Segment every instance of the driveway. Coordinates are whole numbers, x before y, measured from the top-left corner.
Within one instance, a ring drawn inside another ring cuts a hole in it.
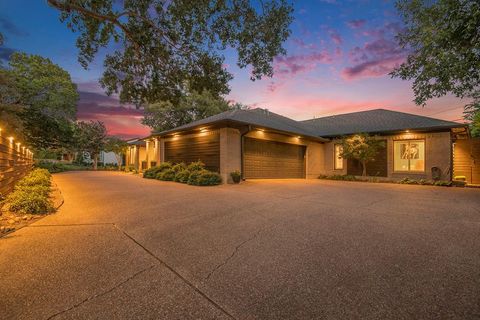
[[[65,202],[57,214],[49,216],[0,240],[0,318],[5,319],[415,319],[478,319],[480,315],[480,189],[468,189],[314,180],[266,181],[250,181],[243,184],[204,188],[143,179],[137,176],[108,172],[74,172],[55,175],[54,179],[62,191]]]

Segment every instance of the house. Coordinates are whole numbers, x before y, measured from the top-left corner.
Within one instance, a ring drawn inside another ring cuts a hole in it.
[[[244,179],[271,178],[316,178],[320,175],[344,174],[361,175],[361,165],[356,161],[343,159],[339,156],[341,151],[340,138],[359,133],[369,133],[385,141],[385,148],[380,150],[375,160],[367,165],[367,174],[382,179],[402,179],[402,178],[451,180],[455,175],[465,176],[470,183],[480,183],[480,152],[480,145],[469,138],[468,127],[464,124],[405,113],[381,109],[357,112],[302,121],[296,121],[263,109],[258,108],[249,110],[232,110],[170,130],[161,132],[154,132],[147,138],[132,140],[127,157],[127,165],[132,165],[140,171],[165,161],[187,163],[199,160],[205,163],[208,169],[219,172],[226,183],[230,181],[230,172],[240,170]],[[478,144],[478,149],[470,147]]]

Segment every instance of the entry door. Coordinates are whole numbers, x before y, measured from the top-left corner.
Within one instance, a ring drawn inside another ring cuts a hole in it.
[[[306,147],[298,145],[250,138],[245,138],[244,145],[244,177],[248,179],[253,179],[257,178],[264,179],[303,178],[305,178],[305,153]]]

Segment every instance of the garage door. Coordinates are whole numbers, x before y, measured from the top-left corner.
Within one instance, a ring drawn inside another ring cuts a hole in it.
[[[200,136],[190,137],[179,137],[173,140],[165,142],[165,160],[174,163],[178,163],[183,162],[187,164],[199,160],[205,163],[207,169],[209,170],[218,172],[220,164],[220,146],[219,131],[213,131]]]
[[[246,179],[263,178],[305,178],[305,146],[301,146],[297,145],[278,142],[261,140],[250,138],[245,138],[244,151],[244,175]]]

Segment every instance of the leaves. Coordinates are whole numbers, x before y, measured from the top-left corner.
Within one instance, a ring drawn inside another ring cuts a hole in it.
[[[381,148],[385,147],[385,144],[383,140],[379,140],[377,137],[368,135],[369,134],[362,133],[349,137],[343,138],[341,142],[342,148],[340,155],[342,158],[349,159],[355,159],[361,162],[363,167],[363,175],[367,174],[366,173],[366,167],[365,167],[367,163],[374,160],[378,153]]]
[[[179,126],[217,114],[231,109],[229,103],[222,98],[218,98],[206,90],[201,93],[201,94],[194,90],[181,98],[179,102],[175,105],[169,101],[162,101],[145,107],[144,112],[144,117],[142,123],[159,132],[175,128]]]
[[[245,68],[251,65],[251,80],[273,75],[272,62],[274,57],[285,53],[282,43],[290,36],[289,26],[292,20],[292,6],[285,0],[266,0],[254,6],[249,0],[176,0],[172,1],[156,0],[126,0],[120,3],[109,0],[48,0],[49,5],[61,11],[60,19],[72,30],[79,33],[77,44],[79,50],[79,61],[85,69],[93,60],[100,48],[106,47],[114,41],[115,51],[107,55],[104,62],[105,70],[100,82],[109,94],[118,92],[122,102],[128,102],[140,105],[165,101],[178,102],[188,88],[201,92],[205,90],[216,96],[229,93],[228,83],[233,76],[225,69],[223,52],[228,49],[236,50],[238,67]]]
[[[397,2],[397,7],[407,27],[399,34],[398,39],[402,47],[410,51],[407,61],[393,71],[390,75],[406,80],[413,80],[413,88],[416,104],[423,105],[431,98],[443,96],[450,93],[460,98],[472,98],[479,93],[480,77],[480,2],[473,0],[441,0],[433,2],[418,0],[405,0]]]
[[[9,64],[9,68],[0,68],[0,118],[3,127],[16,136],[16,138],[38,149],[46,148],[57,149],[70,147],[72,138],[72,126],[76,116],[76,105],[78,98],[76,87],[72,82],[69,73],[48,59],[35,55],[29,55],[19,52],[12,54]]]

